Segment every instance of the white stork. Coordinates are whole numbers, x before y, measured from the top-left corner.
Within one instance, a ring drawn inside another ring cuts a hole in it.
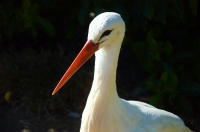
[[[94,18],[90,24],[89,29],[88,40],[80,52],[64,75],[54,90],[52,94],[53,95],[60,89],[81,66],[95,53],[96,58],[95,65],[94,78],[91,90],[82,116],[82,120],[80,132],[191,132],[191,130],[185,126],[183,121],[177,116],[169,112],[162,110],[156,108],[148,104],[142,102],[136,101],[127,101],[123,99],[119,98],[116,89],[116,72],[119,54],[121,46],[122,41],[124,37],[125,31],[125,26],[124,22],[119,14],[112,12],[107,12],[101,14]]]

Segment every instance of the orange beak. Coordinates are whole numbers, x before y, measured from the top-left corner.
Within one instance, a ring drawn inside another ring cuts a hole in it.
[[[96,44],[90,40],[86,42],[86,43],[80,52],[72,63],[71,65],[61,79],[54,90],[52,94],[53,95],[65,84],[78,69],[98,50],[99,43]]]

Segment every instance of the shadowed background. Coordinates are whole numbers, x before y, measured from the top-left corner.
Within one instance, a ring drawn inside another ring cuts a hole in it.
[[[171,112],[182,118],[188,127],[195,131],[200,131],[200,28],[200,2],[197,0],[135,0],[131,1],[127,0],[116,1],[108,0],[70,0],[66,1],[62,0],[2,0],[0,3],[0,132],[35,132],[75,132],[79,131],[82,112],[93,80],[94,60],[94,56],[73,76],[55,96],[50,95],[54,88],[82,47],[87,39],[88,27],[93,18],[101,13],[110,11],[120,13],[125,22],[126,26],[126,33],[121,50],[117,74],[117,89],[120,97],[129,100],[137,100],[149,103],[157,107]]]

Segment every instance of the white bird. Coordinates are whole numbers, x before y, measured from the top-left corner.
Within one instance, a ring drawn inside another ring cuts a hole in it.
[[[80,132],[193,132],[185,126],[183,121],[177,116],[169,112],[162,110],[156,108],[148,104],[142,102],[136,101],[127,101],[123,99],[119,98],[116,89],[116,72],[119,54],[121,46],[122,41],[124,37],[125,31],[125,26],[124,22],[119,14],[112,12],[107,12],[101,14],[94,18],[90,24],[89,29],[88,40],[80,52],[64,75],[54,90],[52,94],[53,95],[60,89],[81,66],[95,53],[96,58],[95,61],[95,65],[94,78],[91,90],[82,116],[82,120]]]

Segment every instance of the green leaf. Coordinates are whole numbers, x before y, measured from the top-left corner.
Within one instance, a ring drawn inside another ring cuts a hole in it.
[[[87,9],[85,8],[81,8],[79,12],[79,18],[78,16],[80,24],[83,25],[84,25],[87,17],[86,18],[87,14]]]
[[[133,5],[132,6],[131,10],[130,14],[131,12],[131,17],[134,18],[135,24],[133,23],[134,24],[129,24],[130,26],[134,26],[133,25],[137,27],[135,28],[140,28],[144,30],[146,30],[146,25],[147,23],[145,18],[142,14],[141,16],[140,7],[140,2],[139,1],[135,1]],[[131,29],[126,29],[129,30]]]
[[[158,45],[155,39],[153,38],[148,38],[148,40],[147,40],[149,45],[149,49],[152,51],[158,51]]]
[[[193,14],[196,16],[197,14],[198,0],[189,0],[190,6],[190,8]]]
[[[80,0],[82,7],[87,8],[91,5],[90,4],[91,0]]]
[[[157,61],[160,61],[161,60],[159,52],[155,52],[153,53],[152,54],[152,58]]]
[[[182,0],[173,0],[177,11],[181,18],[182,16],[183,18],[184,10],[184,5]]]
[[[29,9],[29,13],[32,14],[35,12],[36,12],[36,11],[38,8],[38,4],[35,4],[31,5]]]
[[[171,43],[168,41],[164,44],[163,52],[164,50],[164,52],[167,56],[171,55],[173,51],[173,47]]]
[[[27,17],[24,21],[24,27],[27,28],[31,27],[32,25],[32,21],[30,17]]]
[[[137,41],[139,42],[134,42],[131,46],[132,51],[134,52],[136,56],[140,57],[144,56],[144,52],[145,44],[143,41]],[[142,59],[142,58],[141,57],[141,59]]]
[[[148,80],[150,80],[151,81],[156,79],[157,74],[156,73],[152,73],[148,78]]]
[[[177,92],[175,91],[171,91],[173,92],[170,92],[168,99],[170,104],[173,105],[174,103],[174,99],[176,98],[177,94]]]
[[[157,86],[151,81],[147,81],[145,84],[147,88],[148,88],[152,91],[157,92]]]
[[[74,26],[74,24],[70,24],[67,28],[65,32],[66,37],[69,39],[70,39],[77,33],[79,26]]]
[[[36,20],[37,25],[47,34],[52,37],[55,35],[55,30],[53,24],[48,20],[44,18],[40,17],[39,16]]]
[[[167,1],[165,0],[160,0],[160,2],[158,6],[158,14],[157,12],[158,16],[158,20],[159,20],[164,23],[166,23],[166,13]]]
[[[151,20],[151,13],[149,0],[140,0],[139,2],[140,6],[140,10],[144,16],[150,20]]]
[[[7,30],[7,33],[9,36],[11,38],[14,31],[17,25],[16,24],[14,20],[9,26]]]
[[[29,0],[23,0],[23,7],[24,11],[27,11],[28,9],[31,4]]]
[[[153,30],[155,29],[151,28],[148,32],[147,37],[149,39],[153,38]]]
[[[181,73],[183,71],[184,67],[183,63],[182,65],[178,66],[177,71],[179,73]]]
[[[163,69],[166,71],[172,70],[171,69],[170,64],[166,62],[163,62],[162,65],[163,65]]]
[[[149,100],[151,105],[156,105],[160,100],[161,102],[162,97],[163,99],[164,97],[162,93],[158,93],[160,94],[157,94],[151,97],[150,100]]]
[[[166,71],[161,75],[161,79],[160,80],[163,85],[168,88],[170,89],[168,90],[172,90],[177,86],[178,82],[178,79],[175,73],[171,71]]]
[[[92,5],[94,6],[98,6],[100,4],[99,0],[92,0]]]
[[[32,37],[36,37],[37,36],[37,32],[35,26],[31,26],[31,35]]]
[[[147,60],[143,68],[144,68],[144,70],[150,73],[152,73],[153,69],[154,71],[155,66],[152,60],[150,59],[151,60]]]

